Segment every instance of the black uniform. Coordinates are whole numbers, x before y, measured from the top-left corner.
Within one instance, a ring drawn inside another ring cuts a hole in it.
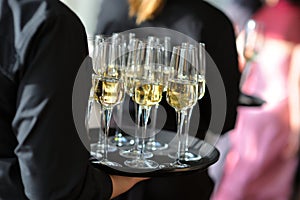
[[[10,199],[14,200],[29,199],[33,200],[38,199],[44,200],[49,199],[109,199],[112,191],[111,182],[109,176],[93,168],[88,161],[89,153],[84,147],[77,134],[72,115],[72,93],[74,81],[78,70],[82,62],[88,53],[85,31],[79,19],[65,6],[61,2],[54,0],[45,1],[39,0],[0,0],[0,199]]]

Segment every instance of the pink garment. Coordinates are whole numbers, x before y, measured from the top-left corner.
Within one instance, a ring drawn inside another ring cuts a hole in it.
[[[226,161],[224,174],[218,189],[213,199],[218,200],[286,200],[290,194],[292,182],[296,166],[296,159],[285,159],[282,154],[282,151],[285,147],[289,132],[287,112],[287,100],[285,99],[277,105],[271,106],[264,106],[261,108],[255,108],[240,107],[238,110],[239,114],[236,129],[230,133],[232,148],[229,153]]]
[[[243,91],[248,94],[257,95],[268,102],[260,108],[248,107],[240,107],[238,110],[238,117],[236,127],[230,134],[232,147],[228,154],[225,164],[223,176],[218,188],[212,197],[213,200],[288,200],[291,192],[294,175],[297,163],[297,158],[285,158],[282,153],[287,143],[289,133],[290,135],[289,120],[288,93],[287,89],[290,55],[286,49],[276,46],[272,46],[274,39],[283,40],[296,43],[300,43],[300,11],[299,6],[295,8],[285,1],[281,1],[277,6],[263,9],[256,15],[256,19],[265,24],[265,29],[267,40],[266,44],[259,57],[257,63],[253,64],[250,74],[243,87]]]

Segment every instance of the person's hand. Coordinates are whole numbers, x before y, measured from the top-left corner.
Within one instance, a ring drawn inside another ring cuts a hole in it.
[[[113,186],[113,190],[111,198],[113,198],[127,191],[131,188],[137,183],[141,181],[149,179],[150,178],[141,177],[143,178],[137,177],[129,177],[113,175],[110,175],[112,182]]]

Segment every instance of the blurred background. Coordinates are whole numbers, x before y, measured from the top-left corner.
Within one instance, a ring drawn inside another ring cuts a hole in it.
[[[99,13],[101,8],[102,0],[91,0],[87,1],[77,0],[62,0],[62,2],[69,6],[79,17],[83,23],[86,29],[88,35],[94,33],[96,28],[96,19]]]
[[[97,17],[101,9],[102,0],[91,0],[87,1],[77,0],[60,0],[63,2],[71,8],[79,17],[83,23],[86,29],[88,35],[92,35],[95,31],[96,29]],[[231,5],[233,0],[208,0],[206,1],[212,4],[221,10],[228,15],[229,18],[231,18],[230,13],[226,11],[228,10],[226,8]]]

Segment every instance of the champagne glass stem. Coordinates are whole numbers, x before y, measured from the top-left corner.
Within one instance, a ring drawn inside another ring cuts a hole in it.
[[[159,105],[158,104],[154,106],[153,113],[153,119],[150,121],[154,121],[152,123],[153,131],[155,131],[157,116],[157,110]],[[150,137],[148,141],[149,144],[152,145],[150,144],[155,143],[155,134],[152,134],[154,135]]]
[[[122,127],[123,108],[123,102],[116,106],[116,110],[117,118],[118,119],[114,118],[116,120],[115,135],[111,137],[109,137],[109,143],[113,144],[114,146],[119,147],[126,146],[130,144],[130,140],[127,139],[127,137],[125,137],[120,128],[121,127]]]
[[[108,155],[107,157],[108,151],[108,142],[109,128],[112,112],[112,108],[105,108],[104,111],[105,127],[104,144],[104,156],[103,160],[106,161],[107,161]]]
[[[184,123],[185,127],[184,125],[185,130],[183,134],[184,134],[184,141],[185,139],[184,147],[184,151],[187,152],[188,152],[189,144],[189,128],[192,111],[192,108],[188,108],[186,112],[187,114],[186,113],[187,118],[186,116]]]
[[[116,143],[117,147],[119,142],[121,142],[118,140],[122,138],[123,137],[124,137],[120,130],[119,125],[121,126],[121,124],[116,124],[115,136],[114,137],[115,141],[117,141],[117,145]],[[117,114],[119,119],[119,123],[122,123],[123,107],[123,103],[119,103],[121,104],[117,105],[117,110],[118,110]]]
[[[91,111],[93,105],[93,101],[94,100],[90,99],[88,101],[88,106],[86,112],[85,120],[85,124],[87,131],[88,135],[89,133],[89,123],[90,119]]]
[[[246,60],[244,68],[241,75],[239,87],[240,87],[241,90],[243,86],[245,81],[246,81],[247,78],[249,74],[250,70],[251,62],[250,60]]]
[[[139,152],[137,156],[134,160],[127,160],[124,162],[127,166],[132,168],[149,169],[153,169],[158,167],[159,165],[159,164],[152,160],[148,160],[146,159],[145,150],[145,139],[147,132],[147,125],[151,109],[151,107],[145,106],[139,106],[139,113],[141,113],[141,115],[140,115],[143,119],[143,127],[141,137],[142,139],[141,148],[139,148]]]
[[[107,133],[103,132],[102,126],[103,128],[103,112],[104,112],[101,105],[97,104],[99,105],[100,112],[99,110],[100,113],[99,118],[99,126],[98,139],[96,147],[97,152],[100,153],[100,152],[102,153],[104,152],[105,144],[104,145],[105,139],[105,134]],[[117,147],[109,144],[109,141],[107,144],[107,151],[109,152],[113,152],[117,150]]]
[[[139,106],[139,111],[140,109],[142,114],[143,120],[143,125],[142,140],[139,157],[140,160],[144,160],[145,143],[145,139],[147,132],[147,127],[149,116],[150,115],[151,107],[149,107]]]
[[[99,127],[98,140],[98,144],[100,148],[103,143],[103,139],[102,124],[102,118],[103,110],[102,112],[102,107],[100,104],[100,108],[99,123]]]
[[[103,134],[101,128],[102,128],[100,125],[99,129],[99,133],[98,134],[99,136],[98,141],[98,145],[100,149],[101,147],[101,146],[103,143]]]
[[[183,141],[184,137],[183,127],[186,114],[186,112],[184,111],[178,111],[177,114],[177,129],[178,145],[177,154],[176,163],[180,165],[181,156],[184,155],[185,150],[184,139]]]
[[[182,160],[189,161],[199,160],[201,157],[198,153],[194,152],[192,151],[194,150],[189,149],[189,136],[190,122],[193,108],[188,108],[186,111],[186,117],[184,123],[184,130],[185,130],[183,134],[185,135],[183,136],[184,142],[184,148],[183,146],[184,152],[181,158]]]
[[[140,126],[140,118],[141,114],[140,105],[139,107],[137,103],[133,104],[135,105],[135,120],[138,125],[138,127],[141,127]],[[139,149],[138,147],[139,143],[138,130],[139,128],[137,129],[135,131],[135,138],[134,149],[138,151]]]
[[[168,148],[168,144],[157,141],[156,134],[157,129],[156,128],[157,116],[157,112],[159,105],[160,104],[156,104],[151,110],[151,127],[150,127],[152,132],[153,132],[146,143],[146,149],[152,151],[163,150]]]

